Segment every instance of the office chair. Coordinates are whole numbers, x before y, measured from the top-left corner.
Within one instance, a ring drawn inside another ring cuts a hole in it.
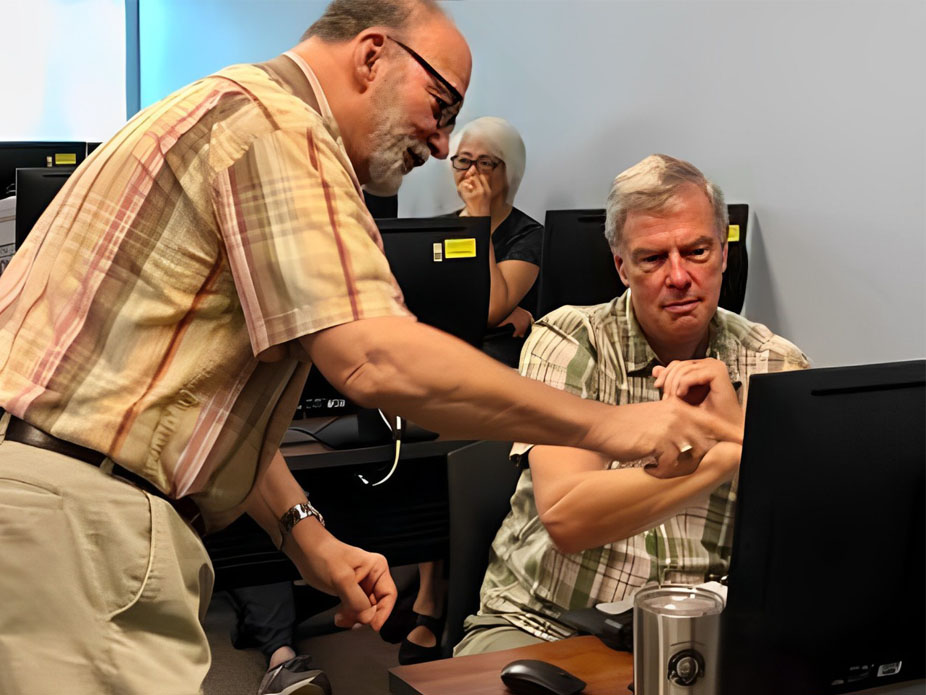
[[[538,303],[536,316],[540,317],[563,305],[592,305],[606,302],[623,293],[625,287],[621,281],[613,262],[613,255],[604,234],[605,211],[601,209],[579,209],[575,210],[547,210],[545,220],[541,266],[538,278]]]
[[[478,610],[480,589],[487,565],[491,543],[510,508],[510,500],[520,475],[520,468],[507,458],[512,444],[497,442],[477,442],[448,454],[447,465],[449,504],[449,541],[448,586],[445,630],[441,641],[444,657],[451,656],[453,647],[462,639],[464,619]]]
[[[601,209],[547,210],[545,221],[542,259],[538,280],[538,304],[536,316],[540,317],[563,305],[591,305],[607,302],[623,293],[626,288],[621,281],[613,261],[613,254],[604,235],[605,210]],[[748,266],[748,260],[745,247],[749,209],[748,204],[728,204],[730,222],[728,262],[721,289],[720,306],[736,313],[741,311],[745,295]]]

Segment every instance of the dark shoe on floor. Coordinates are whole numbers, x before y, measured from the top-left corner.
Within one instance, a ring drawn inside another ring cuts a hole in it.
[[[416,619],[417,615],[412,609],[410,605],[403,607],[396,605],[392,612],[379,631],[380,637],[385,641],[392,644],[400,643],[416,625]]]
[[[430,647],[422,646],[409,641],[407,637],[402,641],[398,654],[398,660],[400,665],[409,665],[436,660],[442,658],[441,640],[443,635],[444,619],[417,614],[416,626],[423,626],[435,636],[436,642],[434,646]]]
[[[325,673],[319,669],[310,669],[311,655],[301,655],[292,658],[267,671],[258,688],[257,695],[331,695],[331,686]]]

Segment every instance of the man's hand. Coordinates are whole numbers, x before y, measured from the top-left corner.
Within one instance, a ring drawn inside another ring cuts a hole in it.
[[[531,313],[517,305],[512,312],[503,321],[498,324],[500,326],[510,324],[514,326],[513,337],[524,337],[527,331],[531,326],[533,322],[533,317]]]
[[[629,409],[624,405],[623,427],[635,434],[636,442],[632,449],[633,455],[624,457],[620,460],[629,461],[636,459],[654,458],[655,462],[647,464],[646,471],[655,477],[667,478],[690,474],[695,471],[705,454],[719,441],[742,442],[742,427],[725,420],[702,406],[694,406],[675,396],[661,401],[636,404]]]
[[[382,555],[368,552],[340,541],[324,529],[315,519],[306,519],[293,528],[292,537],[285,540],[284,549],[293,560],[305,581],[315,588],[340,598],[341,602],[335,616],[335,624],[341,627],[349,627],[357,623],[368,624],[377,632],[388,617],[396,601],[397,591],[390,574],[386,560]]]
[[[690,474],[698,468],[703,457],[709,453],[716,442],[725,440],[738,444],[742,442],[743,414],[730,380],[726,365],[715,359],[672,361],[667,367],[654,367],[655,386],[663,390],[663,404],[669,405],[671,410],[678,410],[672,404],[693,406],[715,420],[715,439],[707,438],[674,438],[679,453],[675,460],[663,461],[661,456],[657,463],[646,466],[646,471],[655,477],[666,478]]]
[[[666,367],[658,366],[654,368],[655,386],[663,390],[663,399],[677,397],[692,405],[701,406],[732,423],[743,426],[743,412],[729,377],[727,366],[721,361],[709,358],[695,360],[673,361]]]
[[[487,175],[477,173],[470,176],[465,176],[459,183],[457,187],[458,193],[465,206],[464,215],[474,217],[490,215],[490,205],[492,193]]]

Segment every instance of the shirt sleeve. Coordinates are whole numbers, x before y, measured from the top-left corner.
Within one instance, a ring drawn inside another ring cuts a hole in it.
[[[564,306],[539,319],[534,325],[521,353],[520,374],[584,398],[598,399],[598,376],[597,351],[592,342],[592,331],[586,315],[571,306]],[[525,443],[514,443],[510,455],[510,459],[521,462],[521,457],[527,454],[533,445]]]
[[[335,325],[366,318],[408,314],[384,254],[380,235],[348,171],[338,158],[337,145],[322,126],[300,130],[276,130],[257,138],[240,158],[212,178],[213,204],[255,355],[265,349]]]
[[[497,262],[516,260],[528,262],[540,266],[543,238],[543,226],[531,220],[513,233],[502,258],[497,258]]]

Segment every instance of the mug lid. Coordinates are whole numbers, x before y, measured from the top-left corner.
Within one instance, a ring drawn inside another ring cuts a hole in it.
[[[662,585],[644,589],[637,593],[634,606],[659,615],[682,617],[697,617],[718,614],[723,610],[724,604],[723,599],[717,594],[712,591],[697,587],[683,586],[672,586]]]

